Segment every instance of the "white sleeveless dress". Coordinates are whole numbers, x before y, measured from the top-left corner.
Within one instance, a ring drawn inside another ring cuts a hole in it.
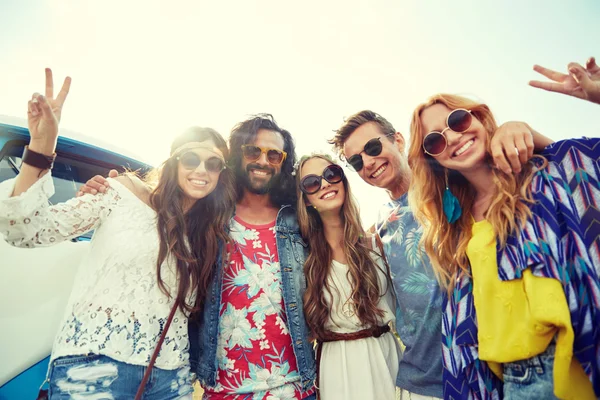
[[[395,383],[398,370],[400,347],[391,331],[378,338],[372,337],[349,341],[337,341],[324,343],[321,356],[319,385],[321,400],[378,400],[395,399],[396,393]],[[325,326],[327,330],[339,333],[353,333],[367,328],[361,324],[357,316],[352,314],[352,309],[347,301],[351,293],[351,286],[346,274],[348,270],[348,266],[333,260],[332,271],[327,281],[332,289],[333,298],[326,293],[326,300],[332,307],[332,312]],[[380,300],[378,306],[385,314],[379,325],[384,325],[395,321],[395,305],[391,286]],[[379,278],[380,287],[387,288],[387,282],[384,273],[386,267],[381,257],[373,255],[374,259],[380,267]]]

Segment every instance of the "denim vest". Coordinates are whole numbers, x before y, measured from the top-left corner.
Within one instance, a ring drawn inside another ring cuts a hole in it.
[[[282,276],[282,294],[284,302],[288,328],[291,336],[293,348],[302,381],[302,387],[304,391],[309,390],[314,384],[316,376],[316,367],[312,343],[308,339],[309,332],[303,313],[303,295],[306,288],[306,280],[303,273],[303,266],[308,251],[307,245],[301,237],[297,220],[296,212],[291,206],[285,205],[278,212],[275,229],[277,248]],[[199,380],[203,386],[215,386],[218,368],[217,355],[217,343],[219,331],[219,314],[221,307],[222,277],[223,279],[222,257],[218,256],[214,278],[207,292],[203,312],[198,319],[189,321],[190,359],[192,371],[196,373]]]

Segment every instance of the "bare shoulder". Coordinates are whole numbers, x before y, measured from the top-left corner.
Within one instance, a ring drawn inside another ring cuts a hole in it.
[[[148,204],[148,198],[151,192],[151,188],[143,181],[138,177],[133,174],[127,173],[116,177],[115,180],[123,185],[144,202]]]

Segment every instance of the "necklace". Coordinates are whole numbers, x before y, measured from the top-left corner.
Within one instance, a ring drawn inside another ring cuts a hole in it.
[[[347,318],[350,318],[356,315],[356,306],[354,300],[348,294],[343,286],[342,281],[339,276],[336,270],[335,265],[332,265],[332,270],[335,276],[342,286],[341,291],[346,299],[346,301],[342,304],[341,311],[342,315]],[[339,289],[338,285],[334,282],[335,286]]]

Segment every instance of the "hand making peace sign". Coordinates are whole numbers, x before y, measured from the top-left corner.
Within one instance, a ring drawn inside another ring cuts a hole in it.
[[[51,69],[46,68],[45,73],[46,77],[45,90],[45,95],[35,92],[28,104],[28,126],[31,138],[30,148],[36,148],[36,151],[49,155],[53,153],[56,145],[56,141],[58,134],[58,126],[60,121],[62,109],[70,88],[71,82],[71,77],[66,77],[62,87],[55,99],[54,94],[53,78]]]
[[[534,70],[555,82],[533,81],[528,82],[531,86],[549,91],[565,94],[599,104],[600,104],[600,68],[596,63],[593,56],[586,62],[586,68],[577,63],[572,62],[568,66],[569,73],[565,74],[542,67],[538,65],[534,65]]]

